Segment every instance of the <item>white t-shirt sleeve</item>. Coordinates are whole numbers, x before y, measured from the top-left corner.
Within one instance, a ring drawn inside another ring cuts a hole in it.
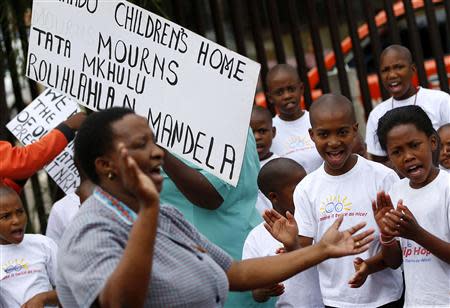
[[[381,146],[378,139],[377,134],[378,122],[379,118],[376,114],[375,108],[369,115],[366,128],[366,137],[365,141],[367,146],[367,152],[374,155],[381,156],[386,156],[386,152],[382,150]]]
[[[252,258],[261,257],[261,256],[258,251],[257,246],[257,239],[255,235],[254,228],[248,235],[244,243],[242,257],[243,260]]]
[[[62,220],[60,216],[60,212],[54,207],[50,212],[46,232],[46,236],[51,237],[54,241],[58,242],[61,238],[64,228]]]
[[[55,276],[56,278],[57,262],[57,253],[58,249],[57,245],[51,238],[47,237],[46,240],[47,240],[45,244],[46,245],[45,250],[46,248],[47,258],[46,267],[50,283],[55,287],[56,285]]]
[[[450,95],[446,95],[446,103],[441,104],[441,113],[440,111],[441,122],[440,126],[450,123]]]
[[[313,207],[306,194],[307,187],[303,187],[304,182],[301,182],[296,188],[293,195],[295,210],[294,216],[299,228],[299,235],[308,237],[313,238],[317,235],[317,219],[316,219],[313,211]]]

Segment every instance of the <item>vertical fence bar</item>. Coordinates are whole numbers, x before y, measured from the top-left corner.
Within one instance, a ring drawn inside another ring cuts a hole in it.
[[[328,23],[331,39],[336,61],[336,66],[338,74],[339,83],[342,95],[346,96],[347,98],[352,99],[349,82],[348,80],[345,62],[341,47],[341,41],[339,33],[339,25],[337,20],[335,2],[334,0],[326,0],[326,7]]]
[[[4,61],[0,61],[0,140],[8,140],[12,136],[8,132],[6,128],[6,124],[8,123],[9,119],[9,109],[7,105],[6,99],[5,80],[5,74]],[[5,59],[4,49],[0,41],[0,59]],[[0,35],[2,35],[2,31],[0,31]]]
[[[250,23],[251,29],[256,51],[257,60],[261,65],[261,76],[263,87],[267,91],[267,87],[265,79],[268,71],[268,66],[265,48],[264,47],[264,41],[261,32],[262,27],[261,22],[259,18],[258,12],[261,12],[258,10],[257,1],[259,0],[248,0],[247,5],[248,3],[248,10],[250,19]]]
[[[17,23],[17,27],[21,41],[22,51],[25,59],[27,59],[28,53],[28,37],[24,20],[25,9],[24,6],[24,1],[16,1],[12,1],[12,5],[15,12],[16,19]],[[27,81],[29,85],[32,98],[36,98],[39,94],[36,82],[28,78],[27,77]]]
[[[350,34],[356,64],[357,72],[363,103],[365,111],[366,120],[372,108],[372,105],[370,93],[367,80],[367,74],[365,65],[364,60],[364,55],[361,47],[360,42],[357,31],[357,26],[354,17],[353,12],[353,8],[351,0],[344,0],[345,9],[347,22]]]
[[[390,41],[391,39],[391,44],[401,44],[400,34],[397,24],[393,9],[393,1],[391,0],[384,0],[384,5],[387,18],[387,22],[389,31]]]
[[[192,0],[193,2],[193,9],[194,19],[195,29],[198,34],[202,36],[205,36],[205,32],[206,32],[202,14],[203,9],[202,0]]]
[[[420,41],[419,32],[415,19],[414,10],[410,1],[411,0],[403,0],[407,22],[408,28],[408,32],[411,50],[418,72],[419,82],[422,87],[428,87],[428,82],[424,66],[424,61],[423,52]]]
[[[216,42],[222,46],[226,46],[226,43],[224,27],[224,22],[223,18],[222,9],[218,1],[219,0],[210,0],[210,5],[212,17],[213,24],[216,36]]]
[[[386,90],[381,84],[380,65],[380,58],[382,49],[381,42],[377,27],[375,23],[375,17],[373,9],[371,0],[364,0],[363,4],[365,17],[368,25],[369,31],[370,40],[372,49],[372,53],[375,65],[378,78],[378,85],[381,92],[382,99],[384,100],[390,97],[389,93]]]
[[[271,29],[272,37],[274,43],[275,51],[278,63],[286,63],[286,58],[282,40],[282,36],[278,14],[278,10],[277,5],[275,0],[266,0],[267,5],[268,15]]]
[[[324,61],[324,54],[322,44],[320,39],[319,24],[315,4],[313,0],[306,0],[307,11],[309,15],[308,21],[313,44],[316,61],[320,79],[321,86],[324,93],[330,92],[330,88],[328,79],[327,72]]]
[[[294,52],[297,64],[297,70],[299,75],[301,79],[304,84],[304,95],[305,105],[308,110],[311,105],[312,101],[310,85],[309,80],[307,74],[307,68],[305,59],[303,46],[301,40],[301,33],[299,23],[299,18],[297,12],[297,8],[295,4],[295,0],[288,0],[288,16],[291,33],[291,36],[293,43]]]
[[[229,5],[231,13],[231,17],[234,35],[236,43],[236,48],[238,53],[242,55],[246,56],[247,54],[245,43],[245,38],[243,24],[242,8],[241,1],[237,0],[229,0]]]
[[[424,2],[428,25],[428,32],[430,36],[431,45],[434,58],[435,58],[439,80],[441,90],[449,92],[449,88],[447,74],[446,69],[445,71],[444,56],[440,40],[439,29],[437,23],[436,17],[434,12],[433,5],[431,0],[425,0]]]
[[[173,13],[173,17],[174,17],[176,23],[182,26],[185,26],[185,21],[183,17],[182,11],[182,1],[180,0],[172,0]]]
[[[449,0],[445,0],[444,3],[445,12],[446,16],[446,23],[445,21],[446,27],[446,34],[447,50],[450,50],[450,2]]]

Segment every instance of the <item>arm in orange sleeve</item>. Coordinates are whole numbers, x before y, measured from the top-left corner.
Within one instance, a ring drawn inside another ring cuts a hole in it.
[[[59,126],[48,133],[38,141],[23,147],[14,147],[8,142],[4,141],[0,141],[0,177],[15,180],[27,179],[54,159],[67,145],[70,140],[73,139],[74,132],[64,124],[60,124]]]

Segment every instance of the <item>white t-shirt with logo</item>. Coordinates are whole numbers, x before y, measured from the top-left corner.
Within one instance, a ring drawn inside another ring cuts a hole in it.
[[[411,240],[400,238],[403,256],[403,264],[405,279],[405,307],[417,307],[434,306],[450,307],[450,265],[433,255],[428,250]],[[406,178],[393,185],[390,195],[395,206],[400,198],[403,200],[403,204],[407,206],[414,216],[420,226],[435,236],[446,242],[450,243],[450,175],[446,172],[441,171],[433,181],[424,187],[418,189],[414,189],[409,186],[409,179]]]
[[[265,210],[268,210],[272,209],[272,205],[269,199],[258,189],[258,196],[255,207],[261,215],[263,214]],[[265,160],[260,161],[260,168],[262,168],[265,164],[274,159],[279,158],[278,154],[273,153],[270,157],[265,159]]]
[[[389,191],[393,183],[399,180],[394,171],[381,164],[367,160],[359,155],[357,162],[351,170],[341,176],[332,176],[326,173],[323,166],[303,179],[296,188],[294,192],[295,218],[298,224],[300,235],[312,238],[317,243],[341,213],[345,215],[340,230],[345,230],[362,221],[368,223],[364,229],[373,228],[377,230],[377,226],[373,216],[371,201],[375,199],[379,190]],[[375,231],[375,238],[368,251],[358,255],[326,260],[317,266],[319,273],[321,289],[325,305],[336,307],[370,307],[381,306],[399,299],[402,292],[402,279],[400,270],[386,269],[369,276],[362,287],[354,289],[349,287],[348,282],[355,272],[353,264],[355,257],[366,259],[375,255],[380,250],[379,233]]]
[[[46,235],[54,240],[58,244],[66,228],[69,224],[79,209],[80,204],[80,200],[78,195],[74,193],[69,193],[64,197],[56,202],[51,209],[49,217],[46,231]]]
[[[23,241],[19,244],[0,245],[0,260],[1,264],[0,279],[0,307],[19,307],[37,294],[53,290],[55,283],[56,262],[57,246],[53,240],[45,236],[38,234],[25,234]]]
[[[317,151],[314,143],[311,139],[308,131],[311,126],[309,115],[309,112],[304,111],[304,114],[298,119],[294,121],[285,121],[276,116],[273,119],[273,126],[276,127],[276,134],[272,142],[271,151],[282,157],[291,158],[304,167],[305,171],[309,173],[317,169],[323,162],[322,158]]]
[[[420,87],[417,94],[404,100],[397,100],[390,98],[384,101],[378,105],[370,112],[366,128],[366,136],[367,152],[374,155],[381,156],[387,156],[386,152],[381,147],[376,133],[377,131],[379,119],[391,109],[409,105],[414,105],[414,101],[416,101],[416,105],[421,107],[427,114],[436,130],[441,126],[447,123],[450,123],[450,95],[442,91],[429,89]]]
[[[321,294],[317,269],[315,266],[298,274],[283,282],[285,287],[285,291],[278,299],[275,306],[279,308],[296,307],[309,307],[313,308],[320,307],[324,307]],[[276,249],[283,247],[283,244],[274,239],[261,223],[250,232],[245,241],[243,249],[242,259],[246,259],[276,255]]]

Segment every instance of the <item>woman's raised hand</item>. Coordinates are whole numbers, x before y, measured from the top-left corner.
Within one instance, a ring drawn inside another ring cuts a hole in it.
[[[343,220],[342,214],[325,233],[318,244],[322,246],[327,256],[331,258],[335,258],[348,255],[358,254],[364,252],[369,249],[369,244],[373,241],[374,237],[373,234],[375,230],[370,229],[359,234],[353,235],[367,224],[363,222],[356,225],[346,230],[341,232],[338,230]]]
[[[151,179],[145,174],[143,172],[132,157],[128,153],[127,149],[123,143],[118,143],[118,150],[120,154],[119,167],[122,180],[124,186],[138,201],[141,207],[150,207],[159,205],[159,194],[156,187]]]

